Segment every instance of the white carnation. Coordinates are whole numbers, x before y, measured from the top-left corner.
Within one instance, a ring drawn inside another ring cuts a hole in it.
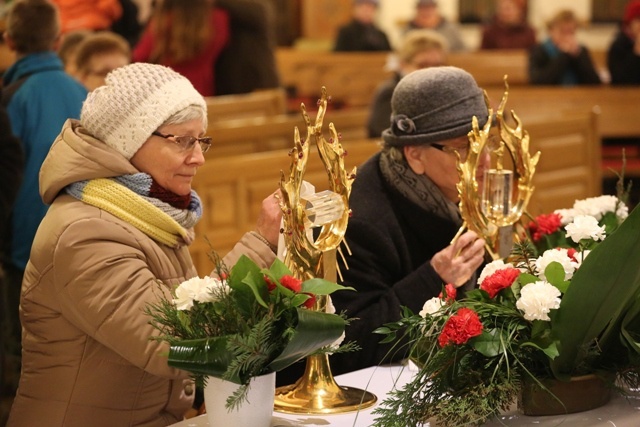
[[[561,226],[565,226],[573,221],[574,217],[578,214],[574,209],[558,209],[554,211],[554,213],[559,214],[561,218]]]
[[[569,224],[565,227],[567,237],[572,239],[575,243],[579,243],[583,239],[591,239],[595,241],[604,240],[605,236],[605,229],[599,225],[598,221],[594,216],[584,215],[580,215],[575,217],[573,222]]]
[[[524,313],[525,320],[539,320],[550,321],[549,315],[550,310],[560,308],[560,292],[556,287],[545,281],[539,281],[525,285],[521,290],[520,297],[516,303],[516,307]]]
[[[617,197],[610,195],[601,195],[603,196],[594,197],[576,201],[573,208],[580,214],[594,217],[596,220],[600,220],[605,213],[612,212],[616,212],[618,203]]]
[[[496,271],[501,270],[508,268],[515,268],[510,264],[506,264],[500,259],[493,261],[485,266],[482,271],[477,281],[477,285],[481,285],[485,278],[490,276],[496,272]]]
[[[562,266],[565,273],[565,277],[564,280],[570,280],[572,277],[578,265],[568,254],[568,250],[564,248],[558,248],[545,251],[535,262],[539,277],[544,280],[547,280],[544,271],[551,262],[557,262]]]
[[[422,309],[419,313],[423,318],[425,318],[436,313],[445,305],[443,300],[437,297],[434,297],[425,302]]]
[[[194,302],[213,302],[218,298],[221,292],[228,292],[228,287],[225,282],[218,279],[207,276],[203,278],[195,277],[181,283],[175,290],[175,299],[173,299],[173,303],[178,310],[190,310],[193,306]]]

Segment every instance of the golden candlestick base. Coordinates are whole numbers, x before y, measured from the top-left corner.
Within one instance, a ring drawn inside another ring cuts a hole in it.
[[[376,403],[377,397],[371,393],[360,389],[338,385],[333,378],[328,361],[328,356],[324,354],[307,357],[305,372],[303,376],[293,385],[276,388],[274,408],[277,412],[300,414],[333,414],[350,412],[368,408]]]

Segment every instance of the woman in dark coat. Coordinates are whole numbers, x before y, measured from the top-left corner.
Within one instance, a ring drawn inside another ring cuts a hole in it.
[[[462,222],[458,208],[456,150],[464,160],[469,148],[467,133],[471,130],[473,116],[477,117],[481,127],[487,121],[488,113],[482,91],[468,72],[454,67],[432,67],[411,72],[399,82],[393,93],[391,127],[383,132],[384,148],[361,167],[354,182],[350,199],[352,214],[344,239],[353,253],[341,267],[345,285],[355,287],[358,292],[345,292],[332,298],[337,311],[346,310],[349,316],[356,318],[346,330],[346,339],[355,341],[363,348],[359,353],[334,354],[331,360],[333,372],[341,373],[403,358],[404,351],[385,359],[390,347],[378,344],[380,337],[371,332],[385,323],[399,320],[402,305],[417,313],[428,299],[438,295],[447,283],[458,287],[472,287],[475,282],[475,272],[481,266],[484,256],[484,240],[469,230],[451,243]],[[487,159],[477,169],[482,174]]]

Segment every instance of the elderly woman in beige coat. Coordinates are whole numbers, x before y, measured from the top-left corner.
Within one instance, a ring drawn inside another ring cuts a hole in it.
[[[197,274],[187,248],[193,237],[193,227],[202,214],[200,200],[190,185],[212,141],[203,135],[206,127],[206,102],[185,78],[166,67],[149,64],[132,64],[109,73],[106,85],[90,93],[83,106],[80,121],[68,120],[44,162],[40,176],[40,191],[45,202],[51,205],[36,235],[22,288],[21,317],[23,328],[23,367],[18,391],[7,426],[109,426],[165,426],[180,420],[193,402],[194,387],[186,372],[170,368],[162,353],[169,349],[164,344],[148,339],[156,333],[142,309],[172,287]],[[276,244],[281,213],[276,199],[272,196],[266,199],[255,231],[246,234],[224,261],[231,265],[243,252],[265,267],[276,257],[269,245]]]

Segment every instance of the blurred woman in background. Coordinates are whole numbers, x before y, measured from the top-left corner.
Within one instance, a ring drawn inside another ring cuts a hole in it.
[[[214,68],[217,58],[229,40],[229,15],[221,9],[214,7],[212,0],[159,0],[148,24],[133,52],[133,61],[154,63],[168,66],[187,78],[202,96],[213,96],[215,92],[214,81],[215,77]]]

